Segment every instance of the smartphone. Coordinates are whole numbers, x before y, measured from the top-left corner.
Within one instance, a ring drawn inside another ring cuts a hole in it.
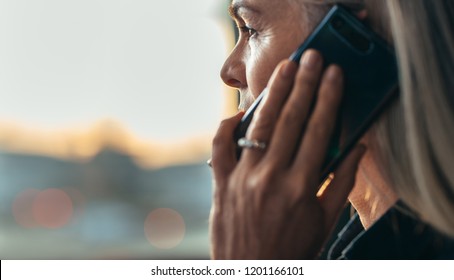
[[[344,71],[344,92],[342,102],[334,131],[323,167],[320,182],[324,181],[348,153],[383,110],[398,94],[398,72],[396,58],[393,49],[381,38],[346,9],[339,5],[335,5],[299,48],[291,55],[290,59],[298,63],[305,50],[310,49],[316,49],[322,53],[326,67],[330,64],[338,64]],[[265,89],[248,110],[235,130],[234,135],[235,143],[245,135],[256,109],[267,90]],[[241,155],[241,149],[237,149],[238,159]]]

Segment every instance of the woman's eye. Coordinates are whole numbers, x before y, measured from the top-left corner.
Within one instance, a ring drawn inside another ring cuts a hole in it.
[[[257,33],[258,32],[254,29],[247,26],[242,26],[238,28],[240,29],[240,31],[248,36],[248,38],[250,38],[256,35]]]

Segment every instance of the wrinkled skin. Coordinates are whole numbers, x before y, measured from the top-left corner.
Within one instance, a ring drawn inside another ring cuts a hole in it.
[[[238,43],[222,69],[221,75],[225,83],[240,90],[243,109],[267,86],[270,91],[259,107],[247,135],[248,139],[256,139],[267,143],[267,150],[245,149],[239,162],[235,154],[236,144],[232,142],[233,132],[243,113],[237,115],[222,122],[213,141],[212,163],[215,185],[210,227],[212,243],[212,259],[275,259],[316,258],[330,233],[341,211],[354,184],[358,163],[364,152],[364,146],[357,146],[336,170],[334,179],[323,194],[318,195],[321,168],[342,96],[343,82],[342,70],[333,64],[326,69],[322,70],[323,58],[317,51],[309,50],[303,55],[300,64],[285,60],[309,32],[294,25],[292,21],[302,15],[292,4],[284,5],[281,1],[261,0],[233,0],[233,5],[249,5],[250,7],[241,6],[234,14],[241,33]],[[313,112],[309,114],[309,106],[317,96]],[[284,13],[288,17],[279,18]]]

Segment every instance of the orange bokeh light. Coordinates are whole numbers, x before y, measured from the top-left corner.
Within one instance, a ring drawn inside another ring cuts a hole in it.
[[[165,208],[161,208],[153,211],[148,215],[145,221],[144,228],[145,235],[150,243],[154,246],[160,249],[171,249],[179,245],[182,241],[185,235],[186,226],[183,218],[177,211],[170,209]]]
[[[33,202],[33,207],[32,205],[34,219],[40,226],[51,229],[55,229],[60,228],[68,224],[72,217],[73,213],[73,204],[71,199],[67,193],[59,189],[54,189],[50,188],[42,191],[37,194]]]

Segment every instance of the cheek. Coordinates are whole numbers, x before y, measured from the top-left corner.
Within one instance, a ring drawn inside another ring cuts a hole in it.
[[[287,36],[279,36],[273,37],[271,36],[257,44],[257,46],[252,46],[250,56],[246,65],[246,76],[249,88],[255,99],[260,94],[267,85],[268,81],[279,62],[289,57],[302,41],[302,34],[295,32],[291,36],[287,34]]]
[[[251,55],[249,60],[246,66],[246,75],[248,83],[248,86],[255,99],[260,94],[267,85],[268,81],[277,65],[283,57],[277,55],[276,50],[271,42],[266,43],[262,43],[259,47],[255,48],[251,51]]]
[[[255,99],[260,94],[267,85],[269,79],[276,64],[270,62],[269,60],[263,59],[261,58],[256,61],[252,62],[250,67],[248,69],[247,74],[248,84],[250,91]]]

